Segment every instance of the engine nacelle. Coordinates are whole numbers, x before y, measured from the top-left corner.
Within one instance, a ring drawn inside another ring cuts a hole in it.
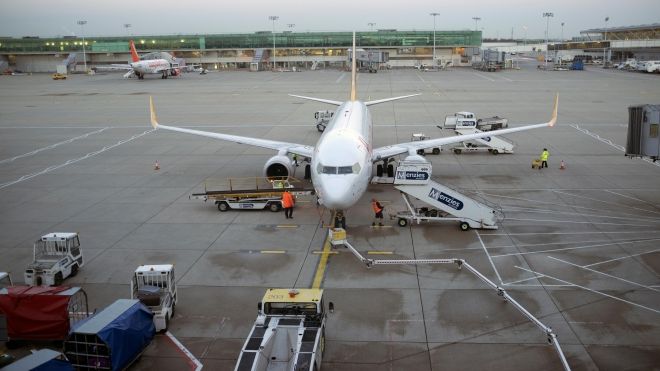
[[[293,175],[294,161],[287,156],[277,155],[270,158],[266,163],[263,170],[264,177],[286,177]]]
[[[409,155],[405,158],[404,162],[426,163],[429,161],[424,157],[419,155]]]

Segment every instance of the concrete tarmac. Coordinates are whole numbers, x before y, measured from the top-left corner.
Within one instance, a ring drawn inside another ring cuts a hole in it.
[[[287,93],[341,100],[348,99],[350,73],[324,70],[293,73],[212,72],[204,76],[192,73],[175,78],[122,79],[120,74],[74,75],[63,81],[52,81],[48,75],[0,76],[0,271],[9,271],[20,284],[23,270],[32,259],[32,241],[49,232],[79,231],[86,263],[77,276],[65,282],[87,290],[90,308],[100,308],[128,295],[131,272],[140,264],[175,263],[180,299],[169,331],[209,370],[231,370],[256,316],[257,304],[268,287],[310,287],[316,273],[330,215],[311,198],[300,199],[291,220],[270,211],[218,211],[213,204],[189,199],[189,194],[203,190],[206,178],[259,177],[272,151],[167,131],[151,132],[147,99],[153,95],[161,124],[314,145],[319,137],[312,113],[332,107],[291,97]],[[660,366],[660,165],[624,157],[628,105],[660,102],[660,76],[587,67],[585,71],[538,71],[535,62],[522,60],[520,70],[490,73],[464,69],[436,72],[397,70],[358,75],[358,94],[364,101],[421,92],[421,96],[372,107],[375,147],[409,141],[413,133],[423,132],[432,137],[454,135],[438,128],[453,111],[474,111],[480,118],[497,115],[509,118],[511,126],[548,121],[555,92],[560,94],[558,126],[508,135],[516,143],[515,154],[494,156],[484,152],[456,155],[446,148],[440,155],[426,157],[432,162],[434,180],[499,205],[505,216],[497,230],[460,231],[456,222],[400,226],[388,219],[384,228],[371,228],[370,199],[375,196],[386,205],[385,215],[405,209],[400,194],[390,185],[372,185],[362,201],[347,211],[349,241],[360,251],[375,259],[461,258],[502,287],[536,317],[553,329],[573,370],[654,370]],[[454,265],[378,266],[368,269],[342,247],[329,257],[322,286],[336,307],[328,322],[323,370],[562,370],[559,357],[542,332],[471,273]],[[183,370],[191,365],[165,335],[159,335],[131,370]],[[550,151],[549,169],[535,170],[530,164],[545,146]],[[29,347],[8,351],[23,356]]]

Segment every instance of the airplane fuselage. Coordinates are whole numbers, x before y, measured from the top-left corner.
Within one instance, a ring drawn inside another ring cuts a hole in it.
[[[130,64],[134,71],[140,74],[158,74],[165,70],[169,70],[171,67],[170,63],[164,59],[155,59],[151,60],[145,60],[134,62]]]
[[[343,210],[355,204],[365,192],[369,183],[372,172],[372,121],[370,113],[366,105],[360,101],[347,101],[340,105],[316,145],[311,161],[311,170],[312,182],[321,204],[332,210]]]

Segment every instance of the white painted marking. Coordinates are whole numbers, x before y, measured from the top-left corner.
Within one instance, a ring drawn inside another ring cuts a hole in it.
[[[499,273],[487,249],[480,236],[478,231],[475,230],[475,232],[483,249],[486,254],[491,265],[495,272],[500,284],[504,283],[503,282]]]
[[[526,202],[540,204],[547,204],[555,206],[557,205],[557,202],[552,202],[535,200],[529,199],[510,196],[506,196],[484,192],[480,192],[480,194],[494,197],[524,201]],[[581,209],[595,211],[600,212],[604,211],[600,209],[574,205],[570,205],[571,208],[576,209]],[[517,190],[538,191],[546,191],[553,192],[557,191],[568,190],[569,189],[519,189]],[[627,213],[622,211],[618,211],[618,214],[635,216],[639,214]],[[600,191],[600,189],[582,189],[582,191]],[[571,189],[571,191],[580,191],[580,189]]]
[[[547,242],[531,244],[524,244],[506,245],[489,247],[489,249],[501,249],[505,248],[526,247],[543,246],[554,245],[573,244],[574,242],[571,241],[567,242]],[[577,241],[580,243],[585,243],[589,244],[596,243],[633,243],[640,242],[655,241],[660,240],[660,238],[650,239],[641,239],[629,240],[631,239],[623,240],[606,240],[584,241]]]
[[[335,83],[338,83],[345,77],[346,73],[342,73],[336,80]]]
[[[647,252],[640,253],[626,256],[607,260],[599,262],[586,265],[582,266],[585,267],[589,267],[602,264],[608,263],[614,261],[621,260],[643,255],[648,254],[654,253],[660,251],[660,249],[658,249]]]
[[[501,75],[499,75],[497,76],[507,81],[511,82],[515,81],[513,80]]]
[[[416,73],[416,75],[423,83],[428,84],[428,82],[418,73]]]
[[[580,198],[603,203],[610,205],[613,205],[621,208],[622,207],[646,212],[651,213],[660,214],[660,212],[631,206],[624,205],[617,203],[606,201],[600,200],[595,198],[578,195],[577,195],[564,191],[555,190],[552,192],[568,195],[572,197]]]
[[[156,129],[152,129],[139,134],[125,140],[120,141],[110,146],[103,147],[102,149],[97,151],[88,153],[84,156],[74,159],[68,160],[67,162],[57,165],[51,166],[43,170],[26,175],[23,176],[18,179],[4,183],[0,184],[0,189],[3,189],[12,185],[28,180],[37,176],[42,175],[61,168],[78,162],[97,155],[104,152],[139,138],[154,131]]]
[[[600,137],[598,134],[593,133],[586,129],[581,128],[576,124],[570,124],[570,126],[577,130],[598,140],[620,151],[625,153],[625,147],[614,143],[612,140]],[[660,167],[660,162],[655,162],[649,158],[643,157],[642,160],[650,164],[655,166]]]
[[[614,194],[619,196],[637,201],[644,203],[646,203],[646,201],[630,196],[626,195],[616,192],[609,190],[605,190],[606,192]]]
[[[201,362],[181,343],[168,331],[165,334],[181,351],[193,364],[195,366],[194,370],[197,371],[202,370],[203,366]]]
[[[492,82],[493,82],[497,81],[491,78],[480,74],[475,72],[473,72],[473,74],[484,79],[488,80]]]
[[[506,286],[515,287],[573,287],[573,285],[569,285],[551,284],[510,284]]]
[[[628,226],[651,227],[651,225],[641,224],[636,224],[614,223],[600,222],[580,221],[576,221],[554,220],[532,219],[516,218],[511,218],[507,217],[505,220],[525,221],[549,223],[563,223],[582,224],[605,225]]]
[[[541,232],[509,233],[482,233],[481,236],[503,236],[526,235],[571,235],[594,234],[630,234],[653,233],[660,233],[660,230],[641,231],[596,231],[574,232]]]
[[[622,217],[593,214],[580,213],[559,211],[555,210],[545,209],[539,209],[520,207],[515,207],[511,207],[503,208],[503,211],[510,211],[514,212],[517,211],[529,213],[554,214],[553,215],[561,214],[568,215],[582,216],[586,217],[607,218],[613,219],[634,220],[643,220],[651,222],[660,222],[660,218],[653,218],[634,216],[636,217]]]
[[[11,158],[0,160],[0,164],[9,163],[21,158],[32,156],[38,153],[48,150],[53,149],[61,145],[71,143],[79,139],[85,138],[91,135],[99,133],[104,131],[108,129],[108,127],[103,127],[105,128],[76,137],[44,147],[38,149],[21,155],[15,156]]]
[[[492,255],[493,258],[504,257],[509,256],[528,255],[542,253],[550,253],[559,251],[563,251],[583,249],[597,247],[609,246],[613,245],[622,244],[630,244],[638,242],[642,242],[653,241],[651,240],[645,240],[643,241],[617,242],[581,246],[566,248],[545,250],[515,253],[496,255]],[[660,240],[660,239],[653,239],[656,240]]]
[[[519,280],[506,283],[503,283],[503,285],[512,285],[517,284],[519,283],[528,281],[540,278],[543,278],[540,276],[535,276],[533,277],[527,278]]]
[[[645,285],[632,281],[626,280],[626,279],[615,276],[602,272],[582,266],[551,256],[548,256],[548,258],[567,264],[576,267],[587,270],[591,272],[603,275],[612,278],[631,284],[637,286],[648,289],[653,291],[660,292],[660,290],[657,290],[649,286]]]
[[[642,305],[634,302],[623,299],[595,290],[591,289],[587,287],[575,284],[558,278],[531,270],[517,266],[514,267],[537,275],[541,275],[544,277],[548,278],[576,287],[583,289],[587,291],[607,297],[616,300],[638,307],[644,309],[657,313],[660,313],[660,310],[658,310],[648,307]]]

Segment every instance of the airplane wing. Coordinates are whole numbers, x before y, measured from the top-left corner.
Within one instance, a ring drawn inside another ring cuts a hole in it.
[[[378,161],[382,159],[406,153],[413,154],[418,150],[471,140],[528,130],[538,128],[554,126],[557,120],[558,100],[558,94],[556,95],[551,120],[545,123],[529,125],[518,127],[485,132],[479,133],[432,139],[421,141],[411,142],[398,144],[377,148],[373,150],[372,161]]]
[[[158,123],[155,111],[152,97],[150,97],[150,118],[152,126],[156,129],[161,129],[185,133],[213,138],[240,144],[245,144],[253,146],[275,150],[283,154],[290,153],[305,157],[311,158],[315,147],[299,144],[263,139],[240,136],[217,133],[162,125]]]
[[[112,65],[104,66],[96,66],[95,69],[100,70],[124,70],[126,71],[130,70],[134,70],[132,66],[128,64],[110,64]]]

